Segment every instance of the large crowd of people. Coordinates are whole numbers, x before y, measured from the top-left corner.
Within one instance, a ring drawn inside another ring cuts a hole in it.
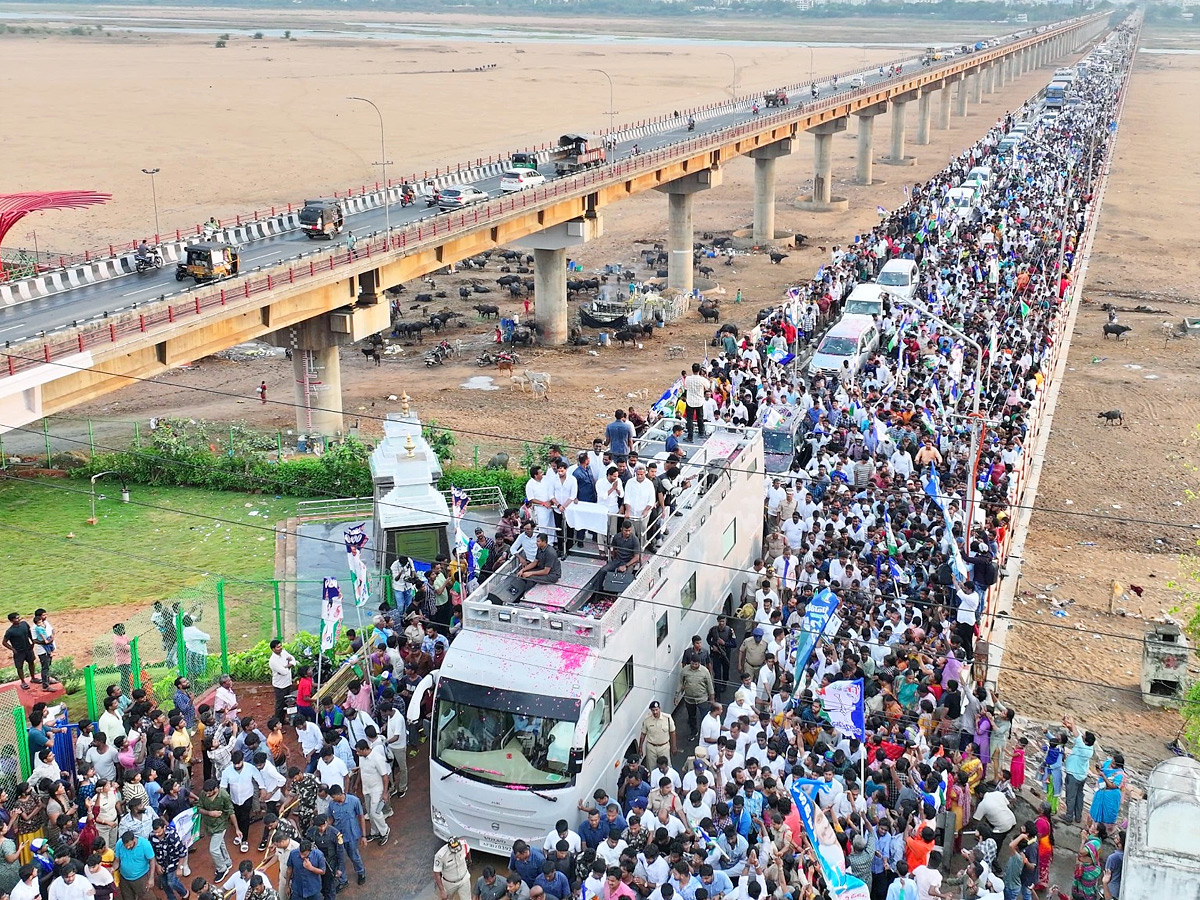
[[[974,648],[1011,520],[1030,429],[1066,320],[1075,253],[1089,216],[1118,96],[1117,80],[1108,76],[1080,80],[1073,103],[1052,123],[1029,105],[1011,114],[851,245],[835,249],[817,277],[680,379],[675,447],[724,424],[764,423],[776,408],[802,411],[804,440],[789,468],[767,482],[762,555],[744,575],[736,616],[719,618],[685,650],[680,666],[681,722],[655,701],[646,712],[638,747],[609,787],[564,817],[542,842],[514,844],[506,878],[490,867],[472,881],[462,840],[448,843],[433,862],[439,900],[563,900],[576,896],[634,900],[808,900],[828,892],[817,857],[865,882],[873,900],[1051,897],[1054,855],[1075,853],[1073,875],[1060,894],[1078,900],[1120,896],[1123,759],[1068,717],[1036,743],[1012,730],[1016,711],[986,681]],[[362,846],[389,843],[394,802],[405,795],[412,742],[406,708],[422,678],[438,665],[457,626],[452,599],[515,554],[528,577],[555,570],[575,536],[562,516],[563,497],[610,501],[610,573],[621,574],[651,551],[645,534],[681,477],[673,458],[660,474],[633,454],[637,424],[623,409],[591,450],[531,472],[530,504],[507,513],[493,539],[477,531],[481,570],[465,572],[441,559],[419,578],[406,559],[393,571],[406,621],[383,616],[368,636],[352,635],[352,649],[370,655],[372,679],[355,679],[338,695],[315,696],[312,674],[275,641],[269,661],[276,713],[262,724],[243,712],[227,675],[208,702],[198,704],[184,675],[171,698],[156,698],[124,681],[109,686],[98,721],[79,721],[68,767],[56,758],[56,728],[39,702],[28,716],[31,774],[12,791],[0,791],[0,893],[16,900],[144,900],[159,891],[169,899],[333,900],[352,874],[366,882]],[[897,257],[918,263],[922,285],[916,305],[888,302],[876,320],[882,346],[857,370],[802,378],[790,364],[854,288]],[[54,630],[40,608],[29,625],[13,612],[4,640],[27,690],[49,686]],[[823,690],[834,682],[861,680],[866,701],[863,739],[835,730],[823,708]],[[809,603],[825,590],[837,595],[837,621],[798,668],[793,657]],[[993,179],[966,216],[946,196],[977,165],[990,167]],[[792,786],[814,781],[816,846],[796,823]],[[1017,796],[1027,780],[1041,785],[1039,813],[1019,822]],[[207,850],[215,874],[186,883],[193,843]],[[996,145],[1022,121],[1033,123],[1018,151],[999,158]],[[946,848],[966,858],[952,889]],[[280,862],[274,884],[250,847]],[[534,533],[558,535],[557,549]],[[297,714],[285,715],[294,690]]]
[[[1037,742],[1012,730],[1017,711],[986,683],[986,662],[974,654],[1018,498],[1018,481],[1067,317],[1076,254],[1090,215],[1120,88],[1117,77],[1100,74],[1078,81],[1073,100],[1057,117],[1043,117],[1034,102],[1008,115],[870,231],[832,254],[817,276],[743,334],[723,333],[718,353],[684,373],[658,409],[683,421],[673,434],[677,446],[710,428],[766,422],[774,411],[804,413],[803,442],[790,467],[767,482],[763,552],[744,579],[737,617],[719,619],[684,652],[679,684],[687,724],[652,703],[643,725],[639,754],[626,760],[614,784],[536,845],[516,842],[506,881],[489,868],[471,890],[475,898],[594,896],[648,900],[829,896],[816,856],[863,881],[874,899],[1119,897],[1123,836],[1118,827],[1125,778],[1120,752],[1103,757],[1097,736],[1066,718]],[[811,342],[817,319],[836,315],[850,292],[895,258],[915,260],[922,280],[914,303],[886,299],[874,322],[882,343],[860,368],[803,378],[790,363]],[[629,502],[630,485],[664,479],[630,456],[634,429],[620,410],[593,451],[562,472],[618,497],[615,518],[653,516],[654,488],[645,504]],[[832,728],[823,706],[823,690],[833,682],[861,680],[865,699],[865,740]],[[794,653],[810,602],[827,589],[838,597],[837,620],[796,678]],[[816,781],[816,847],[794,819],[792,785]],[[990,168],[990,182],[965,215],[947,197],[976,166]],[[538,484],[530,529],[561,533],[554,490]],[[1018,795],[1027,780],[1040,786],[1035,807],[1020,821]],[[1070,880],[1057,884],[1050,867],[1056,855],[1075,857]],[[1020,124],[1025,135],[1015,152],[997,147]],[[1123,72],[1128,36],[1119,39],[1114,70]],[[438,880],[442,900],[464,885]]]

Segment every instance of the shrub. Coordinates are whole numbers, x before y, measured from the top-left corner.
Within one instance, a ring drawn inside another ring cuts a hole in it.
[[[519,506],[525,499],[525,484],[528,479],[523,472],[516,473],[505,470],[476,468],[450,465],[443,470],[443,476],[438,485],[439,490],[449,490],[453,486],[465,489],[496,486],[500,488],[509,506]]]
[[[215,48],[226,48],[226,40],[217,40],[215,44]]]

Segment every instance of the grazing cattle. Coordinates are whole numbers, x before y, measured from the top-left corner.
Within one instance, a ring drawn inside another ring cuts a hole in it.
[[[496,283],[501,286],[507,286],[514,283],[518,283],[522,280],[516,275],[508,274],[496,279]]]
[[[727,236],[723,237],[714,238],[712,242],[715,248],[723,248],[732,243],[732,236]]]
[[[534,334],[532,330],[526,327],[518,327],[513,330],[511,340],[512,344],[532,345],[534,342]]]
[[[519,274],[530,274],[533,270],[529,267],[524,265],[520,265],[516,267],[516,272]]]
[[[478,304],[473,307],[479,314],[481,318],[486,319],[490,317],[498,317],[499,313],[499,307],[494,305],[488,305]]]
[[[793,238],[794,246],[798,249],[802,248],[807,240],[807,235],[799,233],[796,233]]]
[[[1104,340],[1111,335],[1116,337],[1119,342],[1124,335],[1132,330],[1130,326],[1110,322],[1103,325]]]
[[[437,291],[434,295],[434,297],[440,299],[444,299],[449,295],[444,291]]]
[[[498,452],[489,460],[485,467],[488,469],[494,469],[507,470],[509,462],[509,454],[505,452]]]
[[[431,303],[434,298],[431,293],[423,293],[421,294],[417,294],[414,299],[416,303]]]
[[[788,258],[788,254],[772,252],[769,255],[772,264],[780,264],[784,259]]]
[[[459,296],[461,300],[469,299],[472,295],[472,290],[468,287],[459,287]]]
[[[668,270],[664,269],[657,269],[655,278],[668,278]]]
[[[502,356],[497,359],[496,364],[498,372],[503,372],[507,371],[511,376],[514,372],[514,366],[512,358]]]
[[[614,335],[614,339],[618,341],[623,347],[623,345],[634,341],[634,334],[629,328],[617,331]]]
[[[719,310],[716,306],[699,306],[698,311],[704,321],[714,321],[718,319],[720,315]]]
[[[700,275],[706,278],[712,276],[714,271],[712,267],[708,266],[701,266],[698,271]]]
[[[510,297],[516,299],[520,297],[522,293],[522,286],[519,284],[511,284],[508,286]]]
[[[660,250],[655,256],[655,264],[663,264],[667,263],[669,259],[669,255],[667,252]]]
[[[373,344],[369,346],[361,348],[365,358],[369,360],[373,360],[377,366],[381,366],[381,350],[380,345]]]
[[[1123,425],[1123,415],[1121,409],[1115,409],[1098,413],[1096,417],[1105,419],[1105,425],[1112,424]]]
[[[424,322],[398,322],[393,325],[392,336],[398,336],[403,335],[404,337],[413,338],[418,342],[422,342],[422,330],[429,326]]]

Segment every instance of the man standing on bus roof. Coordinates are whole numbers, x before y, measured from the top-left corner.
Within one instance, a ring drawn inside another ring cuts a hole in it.
[[[659,756],[677,753],[676,727],[671,715],[662,711],[659,701],[655,700],[649,704],[649,711],[642,723],[639,741],[639,751],[647,761],[656,761]]]

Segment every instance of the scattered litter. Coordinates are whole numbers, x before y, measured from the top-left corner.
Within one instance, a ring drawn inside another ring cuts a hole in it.
[[[1059,609],[1052,611],[1052,615],[1058,618],[1068,618],[1068,613],[1064,610]]]
[[[1123,367],[1132,370],[1141,370],[1143,367],[1137,364],[1125,364]]]
[[[1078,546],[1096,546],[1096,542],[1090,541],[1086,541],[1082,542],[1078,542]]]
[[[1065,505],[1073,505],[1074,501],[1070,499],[1067,499],[1064,501]]]
[[[1118,509],[1118,510],[1122,508],[1120,504],[1112,504],[1112,508],[1114,509]]]
[[[1156,374],[1148,374],[1144,376],[1144,380],[1156,380],[1160,377]]]
[[[255,517],[260,515],[258,514],[260,514],[258,510],[252,510],[247,514],[250,516]]]
[[[391,394],[389,394],[387,398],[388,401],[394,401],[398,400],[398,399],[397,395]]]

